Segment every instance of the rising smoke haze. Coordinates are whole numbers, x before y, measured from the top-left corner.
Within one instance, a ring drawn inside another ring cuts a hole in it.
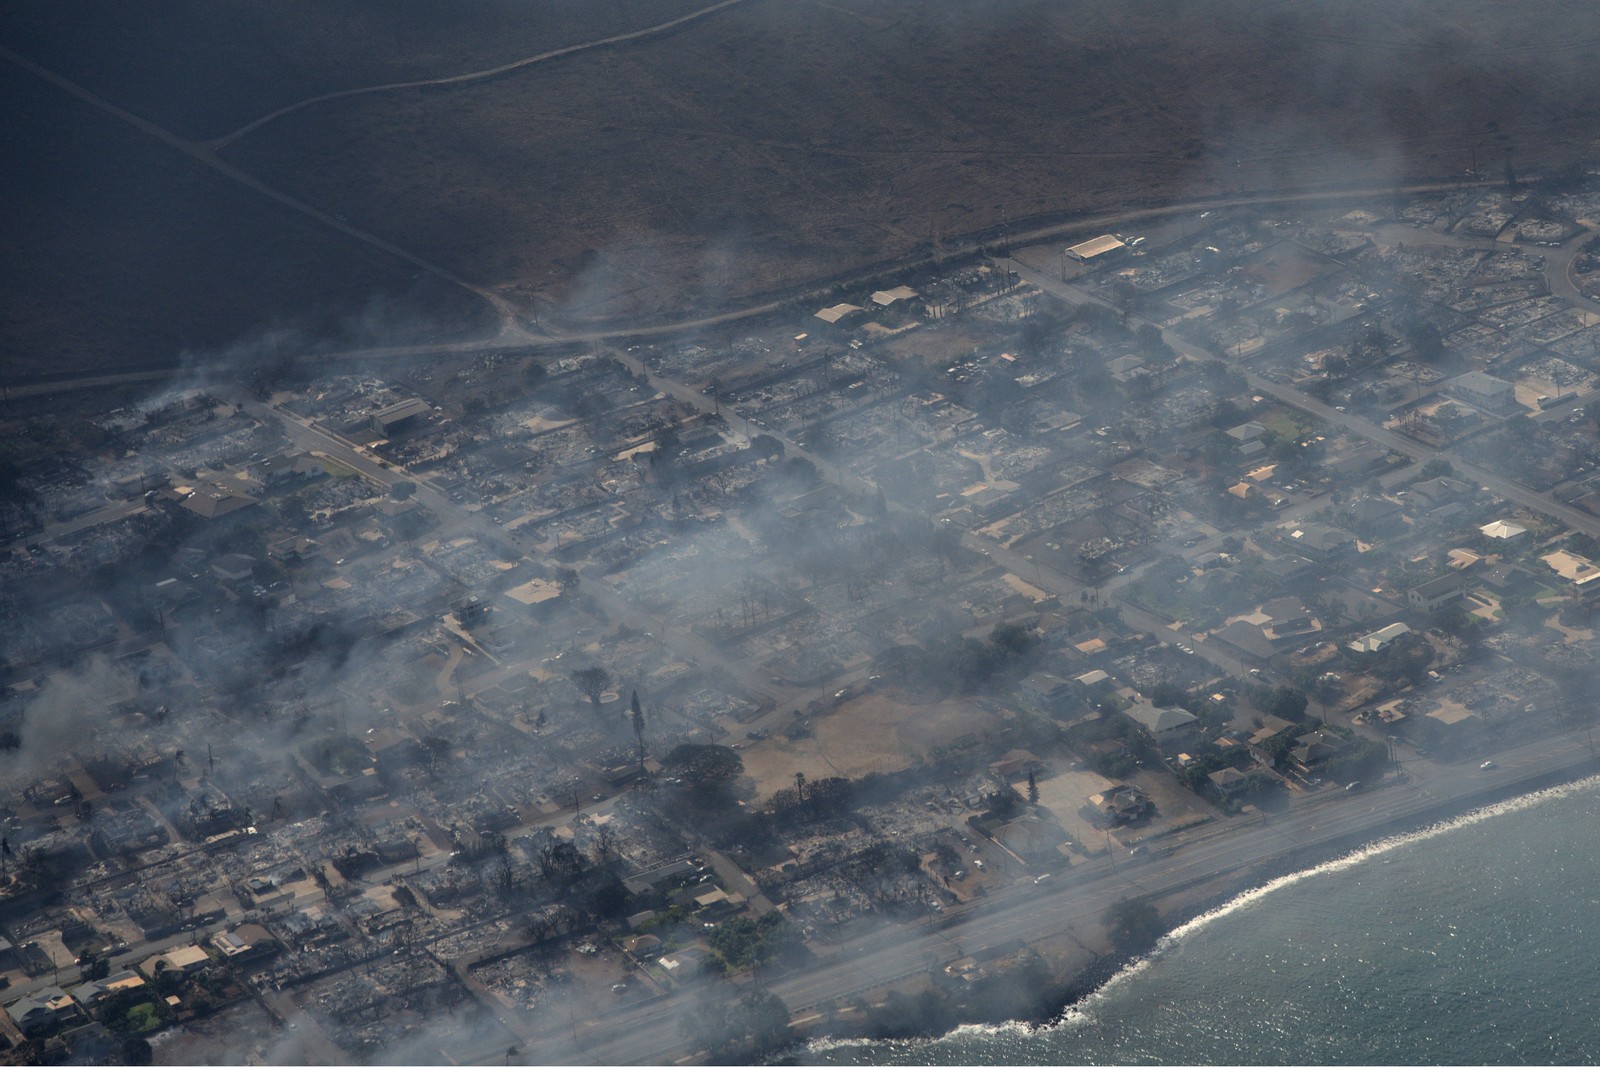
[[[1355,360],[1386,344],[1418,366],[1421,343],[1477,321],[1402,278],[1382,321],[1345,251],[1304,253],[1327,290],[1285,289],[1282,308],[1171,304],[1078,266],[1064,298],[1065,245],[1108,230],[1151,233],[1155,255],[1192,255],[1220,290],[1271,272],[1262,248],[1394,220],[1410,197],[1511,193],[1594,157],[1598,23],[1585,5],[1378,3],[735,3],[679,27],[457,84],[416,86],[666,22],[704,6],[671,0],[382,12],[361,0],[275,13],[184,4],[138,28],[115,5],[74,13],[28,0],[0,18],[0,45],[177,138],[177,147],[7,60],[24,105],[7,122],[37,159],[7,164],[4,182],[30,219],[9,251],[0,386],[39,389],[0,405],[0,775],[8,834],[34,910],[8,904],[0,929],[43,939],[75,907],[132,945],[150,900],[184,909],[162,949],[258,920],[286,947],[231,990],[240,1005],[155,1037],[157,1061],[568,1062],[627,1048],[631,1027],[673,1028],[673,1053],[739,1060],[788,1036],[786,1005],[756,996],[808,966],[839,967],[845,900],[851,942],[884,953],[959,914],[976,923],[1049,884],[1021,859],[1009,886],[981,865],[971,819],[1009,821],[1038,804],[1036,782],[992,769],[1041,750],[1040,776],[1101,772],[1110,738],[1071,733],[1158,692],[1244,720],[1332,708],[1348,642],[1402,615],[1406,598],[1264,578],[1280,476],[1237,470],[1227,431],[1271,411],[1272,463],[1313,480],[1294,448],[1333,449],[1346,408],[1394,428],[1329,377],[1313,417],[1265,396],[1279,380],[1237,355],[1249,341]],[[936,1031],[958,1004],[964,1021],[1035,1017],[1059,1005],[1062,975],[1033,953],[1008,970],[975,944],[969,980],[941,946],[928,999],[839,987],[787,1006],[818,1029]],[[1133,586],[1161,568],[1234,599],[1248,581],[1300,598],[1334,639],[1321,666],[1183,645]],[[1408,544],[1463,545],[1461,521],[1395,502],[1425,464],[1390,447],[1395,463],[1320,494],[1281,492],[1296,521],[1332,523],[1387,493]],[[1031,704],[1042,673],[1063,684],[1103,662],[1129,674],[1060,715]],[[640,930],[703,954],[647,984],[626,967]],[[1120,959],[1139,945],[1095,911],[1069,957]],[[1594,669],[1499,644],[1493,654],[1580,692]],[[1123,747],[1127,779],[1183,782],[1157,748]],[[75,379],[170,367],[169,381],[72,391]],[[229,167],[372,238],[354,236],[229,178]],[[1425,576],[1363,529],[1362,565]],[[1063,829],[1062,874],[1113,852]],[[825,326],[813,312],[849,300],[879,329]],[[877,292],[915,283],[918,312],[880,309]],[[110,844],[150,823],[168,842],[139,853]],[[679,861],[695,871],[669,894],[644,877]],[[1476,656],[1486,623],[1430,646]],[[293,906],[262,904],[256,873],[298,894]],[[229,918],[182,926],[210,894]],[[1167,379],[1112,368],[1128,360],[1175,368]],[[686,975],[725,964],[758,984]],[[1309,193],[1365,191],[1333,209]],[[1126,559],[1095,544],[1146,539]],[[1313,325],[1261,339],[1297,313]],[[407,426],[383,414],[420,398]],[[78,888],[44,892],[50,869]],[[815,880],[786,900],[793,870]]]

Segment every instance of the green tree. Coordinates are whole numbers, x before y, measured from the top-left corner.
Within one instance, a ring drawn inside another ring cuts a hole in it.
[[[728,971],[734,972],[764,965],[795,950],[803,941],[799,931],[778,912],[772,911],[756,919],[741,916],[727,920],[714,928],[707,938],[709,945],[723,961]]]
[[[1460,639],[1470,646],[1475,646],[1481,639],[1481,625],[1478,617],[1467,611],[1458,604],[1450,604],[1441,609],[1434,618],[1434,626],[1439,630],[1449,635]]]
[[[1039,789],[1036,780],[1035,773],[1030,769],[1027,776],[1027,797],[1029,805],[1038,805],[1040,796]]]
[[[1291,722],[1299,722],[1304,720],[1309,701],[1305,694],[1288,687],[1281,686],[1265,693],[1256,703],[1262,710]]]

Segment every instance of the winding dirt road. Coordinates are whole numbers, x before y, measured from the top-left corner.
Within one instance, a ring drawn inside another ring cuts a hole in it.
[[[742,0],[721,0],[719,2],[661,23],[605,38],[559,48],[487,69],[450,76],[390,83],[336,91],[304,99],[262,116],[230,133],[203,143],[207,149],[219,150],[277,119],[324,102],[366,95],[420,88],[456,85],[485,80],[534,65],[586,51],[629,42],[662,34],[746,1]]]

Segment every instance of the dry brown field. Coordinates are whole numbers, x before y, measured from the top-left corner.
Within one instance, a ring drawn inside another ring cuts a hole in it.
[[[1353,0],[1308,4],[1242,0],[1063,3],[1055,0],[748,0],[667,33],[583,52],[474,83],[345,97],[292,112],[224,147],[222,157],[250,174],[568,328],[674,321],[774,298],[968,239],[1095,212],[1237,193],[1354,186],[1382,189],[1404,180],[1457,176],[1473,165],[1498,180],[1507,161],[1524,173],[1594,154],[1600,85],[1585,66],[1600,40],[1600,12],[1584,1],[1523,6],[1482,0]],[[171,359],[288,318],[325,330],[374,300],[418,319],[465,314],[446,297],[410,293],[413,271],[310,223],[286,222],[254,194],[193,173],[197,165],[13,72],[24,113],[8,118],[13,140],[36,146],[8,161],[3,190],[28,194],[28,223],[13,230],[6,280],[30,280],[0,307],[12,348],[52,353],[54,366]],[[186,137],[212,138],[294,100],[375,82],[457,74],[683,14],[694,0],[588,3],[439,5],[175,3],[153,18],[142,5],[19,0],[0,15],[0,42]]]

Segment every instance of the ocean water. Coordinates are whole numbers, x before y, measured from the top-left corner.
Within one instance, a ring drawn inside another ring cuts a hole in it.
[[[804,1062],[851,1064],[1093,1064],[1112,1063],[1495,1064],[1600,1062],[1600,779],[1591,779],[1500,804],[1279,879],[1185,925],[1054,1023],[1046,1026],[967,1027],[935,1040],[821,1043],[810,1048]]]

